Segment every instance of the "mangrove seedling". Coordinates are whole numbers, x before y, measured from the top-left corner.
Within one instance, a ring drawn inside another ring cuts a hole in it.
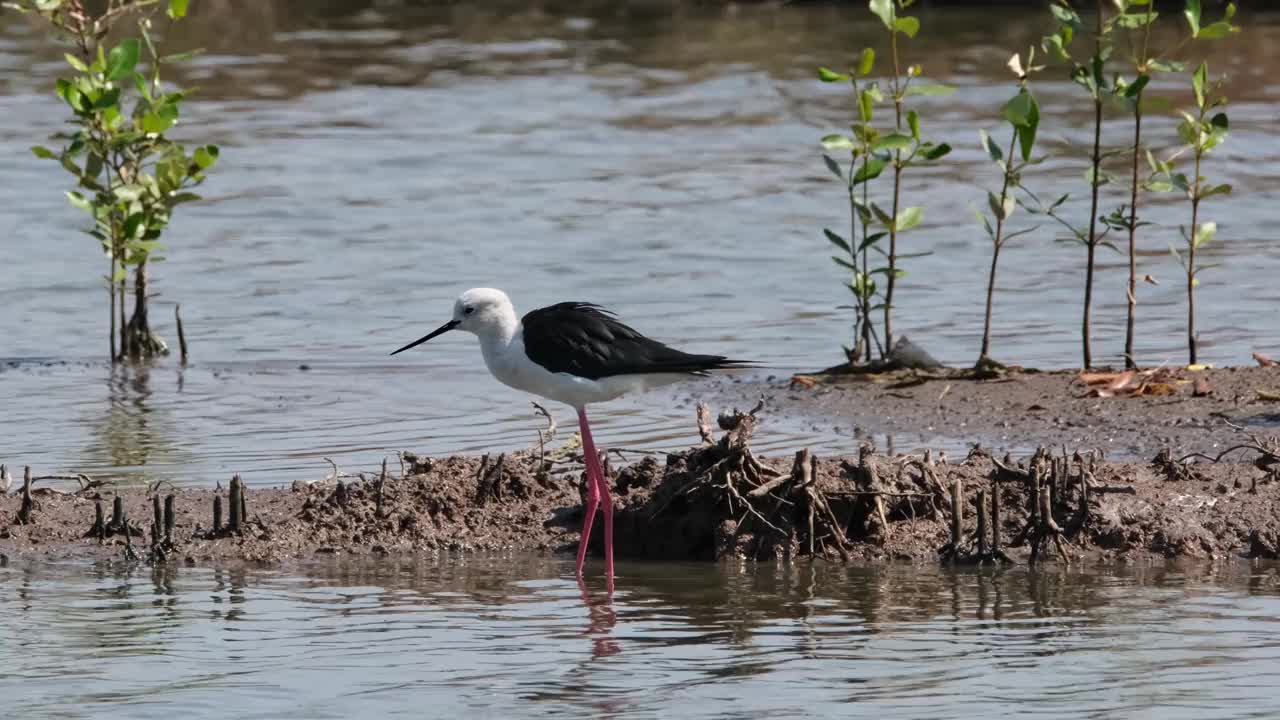
[[[991,160],[1001,169],[1002,181],[999,193],[988,192],[987,196],[991,217],[979,210],[974,210],[992,242],[992,256],[987,285],[983,335],[980,354],[975,367],[979,369],[997,369],[1002,366],[991,358],[990,349],[993,302],[998,262],[1001,250],[1007,242],[1035,230],[1035,226],[1012,232],[1007,231],[1008,221],[1018,205],[1014,191],[1022,185],[1021,174],[1030,165],[1038,164],[1042,160],[1032,158],[1040,117],[1038,104],[1029,87],[1030,74],[1043,68],[1034,65],[1035,51],[1033,47],[1028,52],[1025,66],[1019,54],[1014,54],[1008,64],[1017,77],[1018,91],[1002,108],[1002,117],[1010,126],[1007,152],[984,130],[980,131],[980,140]]]
[[[946,94],[952,92],[952,87],[936,84],[912,83],[924,73],[919,64],[909,66],[904,76],[900,54],[900,37],[915,38],[921,26],[917,17],[900,15],[915,0],[869,0],[869,8],[881,21],[889,35],[892,75],[888,88],[894,108],[894,129],[877,140],[872,149],[891,152],[890,165],[893,171],[893,183],[890,209],[886,211],[873,202],[869,208],[877,222],[885,229],[889,241],[884,298],[884,353],[893,353],[892,318],[896,280],[906,274],[898,267],[898,261],[909,256],[898,254],[898,235],[918,225],[923,220],[923,207],[902,207],[902,178],[906,169],[915,163],[938,160],[952,150],[948,144],[928,142],[922,136],[920,119],[917,112],[904,110],[907,96]]]
[[[160,239],[177,205],[199,199],[190,189],[202,183],[220,153],[216,145],[200,145],[190,152],[185,145],[165,135],[178,121],[186,91],[161,83],[161,69],[192,55],[160,55],[149,31],[161,0],[107,0],[95,4],[93,13],[84,0],[22,0],[3,4],[10,9],[38,14],[61,36],[70,41],[73,51],[63,55],[72,72],[56,81],[56,93],[70,109],[72,131],[52,136],[65,144],[57,151],[38,145],[31,149],[36,156],[57,161],[75,178],[76,189],[66,192],[71,204],[91,215],[93,226],[87,233],[97,239],[109,260],[110,340],[112,360],[139,359],[167,353],[166,343],[149,328],[147,285],[149,263],[162,259]],[[168,0],[164,5],[170,24],[187,14],[189,0]],[[122,19],[136,18],[137,35],[110,44]],[[131,317],[126,321],[126,279],[133,269],[134,299]],[[116,344],[117,304],[119,309],[119,348]]]
[[[1207,63],[1202,62],[1191,75],[1191,84],[1195,105],[1193,112],[1183,111],[1177,134],[1184,145],[1177,154],[1190,153],[1193,172],[1189,175],[1174,170],[1174,158],[1160,162],[1148,153],[1148,160],[1156,180],[1151,184],[1154,190],[1176,190],[1184,193],[1190,204],[1191,216],[1190,225],[1180,227],[1185,255],[1174,244],[1170,246],[1171,253],[1181,264],[1186,280],[1187,302],[1187,321],[1189,364],[1198,364],[1198,337],[1195,320],[1195,290],[1199,283],[1198,273],[1212,265],[1197,265],[1197,251],[1215,238],[1217,230],[1216,222],[1201,222],[1200,211],[1202,201],[1207,198],[1230,193],[1233,188],[1228,184],[1210,184],[1201,174],[1203,160],[1207,154],[1224,142],[1228,133],[1229,121],[1225,112],[1214,112],[1226,104],[1226,100],[1209,81]]]
[[[1180,72],[1186,69],[1183,64],[1163,59],[1193,40],[1225,37],[1237,29],[1230,22],[1235,13],[1235,5],[1228,3],[1223,20],[1202,27],[1200,0],[1186,0],[1184,13],[1190,32],[1176,48],[1162,53],[1153,52],[1150,42],[1152,26],[1158,16],[1152,0],[1115,0],[1120,11],[1110,22],[1130,33],[1130,45],[1135,52],[1132,59],[1135,76],[1131,82],[1119,77],[1115,83],[1115,95],[1122,99],[1133,119],[1133,135],[1130,160],[1130,202],[1104,220],[1110,228],[1124,230],[1128,236],[1128,265],[1126,336],[1124,349],[1125,367],[1131,369],[1137,366],[1134,352],[1137,280],[1136,253],[1137,229],[1149,224],[1139,220],[1140,189],[1145,186],[1138,177],[1142,153],[1142,123],[1145,112],[1167,105],[1165,101],[1146,97],[1145,90],[1155,72]],[[1127,218],[1121,221],[1127,208]]]
[[[848,199],[850,224],[848,239],[826,227],[823,235],[842,252],[832,257],[834,262],[851,273],[848,286],[854,297],[855,323],[854,349],[845,348],[850,364],[872,360],[872,344],[880,342],[874,328],[873,312],[881,308],[876,302],[879,292],[874,276],[886,269],[870,267],[869,250],[884,254],[877,244],[887,233],[869,231],[872,215],[869,209],[869,184],[880,175],[890,159],[888,152],[874,149],[881,136],[873,124],[874,107],[883,97],[878,84],[867,79],[874,69],[875,53],[869,48],[862,51],[857,66],[845,74],[819,67],[819,78],[825,82],[847,82],[851,85],[857,119],[851,124],[852,136],[830,134],[821,139],[822,146],[830,153],[848,152],[847,167],[827,153],[823,155],[825,165],[845,187]]]
[[[1101,147],[1104,102],[1109,91],[1105,73],[1106,65],[1111,53],[1111,23],[1105,22],[1105,0],[1096,0],[1093,53],[1082,62],[1074,59],[1070,51],[1073,39],[1083,30],[1083,23],[1079,15],[1066,0],[1056,0],[1050,7],[1056,23],[1055,31],[1044,39],[1044,48],[1059,61],[1070,64],[1072,80],[1089,92],[1094,108],[1092,150],[1089,158],[1090,164],[1085,176],[1091,191],[1089,222],[1087,233],[1073,232],[1073,236],[1086,247],[1087,255],[1081,334],[1082,338],[1082,361],[1084,370],[1092,366],[1091,330],[1092,302],[1097,247],[1102,244],[1105,233],[1099,234],[1098,229],[1100,187],[1109,180],[1102,171],[1102,152]]]

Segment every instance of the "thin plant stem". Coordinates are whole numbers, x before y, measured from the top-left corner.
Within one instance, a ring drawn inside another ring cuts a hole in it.
[[[896,259],[897,219],[899,211],[902,168],[902,157],[901,150],[894,150],[894,171],[891,222],[889,226],[889,238],[888,271],[884,307],[884,346],[882,350],[882,358],[893,351],[892,316],[894,291],[896,280]],[[895,114],[895,127],[899,132],[902,128],[902,117],[903,95],[900,83],[900,66],[896,30],[891,30],[891,52],[893,68],[893,87]]]
[[[1093,149],[1091,157],[1092,173],[1089,231],[1087,243],[1087,261],[1082,328],[1083,368],[1087,370],[1092,366],[1091,337],[1091,312],[1096,250],[1099,239],[1097,233],[1097,225],[1100,183],[1102,118],[1103,114],[1103,100],[1100,87],[1094,87],[1094,103],[1095,107]],[[1103,19],[1104,7],[1103,0],[1098,0],[1095,34],[1095,57],[1101,58],[1103,47]]]
[[[1137,279],[1136,264],[1136,235],[1138,227],[1139,167],[1139,158],[1141,146],[1142,112],[1142,100],[1145,89],[1140,89],[1133,98],[1134,128],[1133,151],[1131,171],[1131,186],[1130,213],[1128,225],[1128,250],[1129,272],[1127,294],[1127,314],[1124,356],[1126,370],[1136,367],[1134,348]],[[1148,2],[1140,54],[1136,58],[1138,77],[1147,70],[1150,32],[1152,21],[1152,4]]]
[[[990,342],[995,281],[999,255],[1003,241],[1003,232],[1005,221],[1004,213],[996,213],[996,222],[991,265],[987,287],[983,338],[979,360],[979,365],[990,359]],[[1000,196],[1000,206],[1003,210],[1008,195],[1012,176],[1014,172],[1014,154],[1017,148],[1018,132],[1015,128],[1012,133],[1007,156],[1008,160],[1005,171]]]

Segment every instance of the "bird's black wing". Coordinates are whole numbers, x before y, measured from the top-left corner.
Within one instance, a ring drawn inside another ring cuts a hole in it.
[[[591,379],[619,375],[645,373],[701,373],[709,370],[742,367],[747,363],[716,355],[690,354],[676,350],[643,335],[615,318],[612,314],[596,305],[580,302],[564,302],[531,311],[522,318],[525,352],[532,361],[552,372],[570,374]]]

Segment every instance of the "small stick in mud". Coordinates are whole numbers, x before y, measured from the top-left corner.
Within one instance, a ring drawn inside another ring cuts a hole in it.
[[[180,304],[175,305],[175,312],[176,330],[178,335],[180,351],[180,363],[184,368],[188,363],[188,347],[185,336],[184,329],[180,313]]]
[[[153,523],[151,530],[151,544],[153,549],[158,547],[161,543],[163,520],[161,499],[157,494],[152,497]]]
[[[710,411],[708,405],[703,402],[698,402],[696,410],[696,419],[698,431],[703,445],[714,445],[716,441],[710,422]]]
[[[175,512],[175,497],[172,493],[165,497],[164,506],[164,541],[167,546],[173,546],[173,534],[176,521]]]
[[[95,521],[82,537],[89,538],[96,538],[101,545],[105,540],[106,534],[106,526],[104,510],[101,499],[95,501]]]
[[[375,499],[376,503],[375,509],[377,518],[381,518],[385,517],[384,504],[384,487],[387,477],[387,461],[385,456],[382,461],[380,476],[376,488],[376,495]]]
[[[1041,557],[1043,550],[1043,546],[1046,541],[1052,540],[1059,556],[1064,562],[1070,562],[1070,558],[1064,543],[1062,530],[1053,517],[1049,488],[1042,488],[1038,499],[1039,511],[1039,520],[1032,533],[1031,544],[1030,562],[1034,565]]]
[[[978,507],[977,510],[977,535],[979,562],[982,562],[989,557],[987,525],[987,501],[986,490],[979,490],[977,496]]]
[[[223,513],[222,502],[222,497],[216,494],[213,500],[213,508],[212,527],[211,534],[217,534],[221,532],[222,528],[222,517]]]
[[[125,538],[125,559],[131,561],[136,561],[140,559],[137,553],[133,548],[131,539],[132,535],[128,523],[127,516],[123,508],[122,498],[117,495],[117,500],[121,500],[121,512],[120,516]]]
[[[247,503],[248,489],[246,484],[241,479],[240,488],[241,489],[239,506],[240,510],[240,517],[242,525],[249,523],[249,516],[247,508]]]
[[[230,484],[229,499],[229,520],[227,531],[232,534],[240,534],[242,531],[243,487],[243,483],[239,475],[237,474],[233,476]]]
[[[126,531],[123,496],[116,495],[113,500],[113,505],[112,518],[107,529],[109,534]]]
[[[951,540],[953,549],[958,552],[962,541],[963,525],[963,482],[958,477],[953,483],[951,490],[952,518],[951,527]]]
[[[15,518],[15,523],[19,525],[27,525],[33,522],[33,514],[35,506],[34,500],[31,494],[32,478],[31,470],[30,466],[24,466],[24,480],[22,488],[22,501],[20,509]]]

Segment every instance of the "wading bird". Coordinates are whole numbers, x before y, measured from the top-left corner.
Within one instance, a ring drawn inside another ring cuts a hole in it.
[[[744,367],[750,364],[717,355],[690,354],[669,347],[632,329],[598,306],[582,302],[565,302],[534,310],[519,318],[508,296],[500,290],[476,287],[461,294],[454,303],[452,319],[427,335],[392,352],[392,356],[452,330],[463,330],[477,335],[486,367],[495,378],[513,388],[569,405],[577,411],[587,473],[587,501],[576,562],[577,573],[580,577],[596,509],[603,503],[606,577],[613,585],[613,505],[587,419],[586,406],[677,381],[712,370]]]

